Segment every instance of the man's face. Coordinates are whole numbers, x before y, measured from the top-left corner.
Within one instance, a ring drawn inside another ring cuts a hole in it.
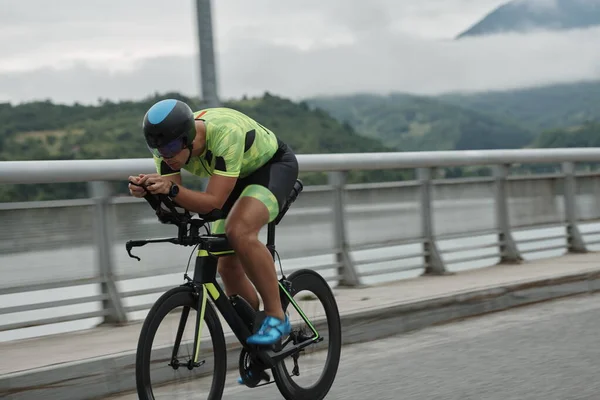
[[[189,155],[189,151],[185,144],[183,138],[177,139],[160,148],[157,148],[158,152],[171,169],[180,169],[184,165],[187,160]]]
[[[184,148],[174,156],[169,158],[163,157],[164,161],[168,164],[170,168],[176,170],[181,169],[182,166],[184,166],[186,161],[187,161],[189,154],[189,150],[186,148]]]

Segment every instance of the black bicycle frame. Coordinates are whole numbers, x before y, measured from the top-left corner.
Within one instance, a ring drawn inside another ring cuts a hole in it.
[[[290,294],[290,283],[283,275],[279,282],[281,301],[291,303],[314,333],[314,337],[288,347],[286,344],[282,350],[268,349],[249,344],[245,341],[252,333],[241,318],[216,280],[218,257],[235,254],[224,234],[199,236],[198,231],[205,223],[224,218],[220,210],[214,210],[210,213],[202,216],[202,220],[192,220],[190,212],[181,213],[176,210],[176,205],[167,195],[153,195],[148,192],[144,197],[155,211],[157,216],[161,222],[175,224],[178,228],[178,238],[142,240],[131,240],[127,242],[126,248],[131,258],[141,259],[131,254],[131,249],[150,243],[166,242],[187,246],[198,244],[199,248],[192,280],[185,276],[188,281],[185,285],[192,287],[198,298],[194,345],[194,356],[188,368],[201,365],[198,361],[202,329],[207,300],[209,296],[244,348],[250,353],[256,355],[267,368],[272,368],[280,361],[314,342],[321,341],[320,335]],[[303,188],[302,182],[297,180],[283,208],[275,220],[268,224],[267,247],[275,260],[275,228]],[[176,363],[176,357],[190,309],[186,307],[182,312],[175,345],[172,355],[172,363]],[[161,203],[167,206],[166,210],[161,207]],[[142,186],[130,181],[134,185]]]
[[[193,363],[197,365],[198,361],[202,327],[205,312],[207,295],[213,302],[243,347],[249,352],[257,355],[261,362],[268,368],[272,368],[280,361],[319,340],[320,336],[312,324],[289,293],[285,286],[286,282],[285,277],[282,277],[279,283],[282,300],[287,298],[312,330],[315,336],[298,344],[286,346],[277,352],[274,348],[259,347],[245,342],[252,333],[246,324],[236,311],[216,279],[218,258],[220,257],[234,254],[228,243],[227,238],[223,235],[202,236],[196,259],[193,278],[186,284],[194,287],[198,297],[198,305],[194,341],[194,350]],[[173,354],[174,358],[177,353],[181,336],[188,314],[184,312],[181,317],[180,326]],[[267,245],[272,254],[274,254],[274,225],[269,224]]]

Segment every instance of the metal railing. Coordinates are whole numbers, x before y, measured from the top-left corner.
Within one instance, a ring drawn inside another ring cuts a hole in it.
[[[291,231],[296,226],[330,225],[330,241],[317,238],[315,242],[329,242],[326,246],[306,245],[298,256],[333,256],[333,261],[310,266],[316,270],[333,272],[326,278],[345,286],[357,286],[364,278],[421,269],[425,274],[447,274],[449,264],[460,264],[485,258],[504,263],[518,263],[528,251],[563,249],[570,252],[586,252],[588,245],[599,241],[584,241],[577,222],[582,220],[578,212],[577,179],[588,180],[595,196],[595,185],[600,186],[600,173],[590,172],[575,175],[575,162],[600,162],[600,149],[547,149],[397,153],[310,155],[298,155],[301,172],[328,172],[329,185],[307,187],[278,229]],[[130,290],[119,288],[120,282],[173,273],[171,264],[144,271],[119,273],[115,267],[114,235],[122,245],[130,232],[115,233],[115,206],[123,207],[122,213],[130,212],[132,207],[146,207],[144,200],[113,197],[107,181],[125,181],[128,175],[155,172],[153,160],[143,159],[114,160],[27,161],[0,162],[0,183],[25,184],[67,182],[89,182],[90,199],[58,202],[12,203],[0,204],[0,213],[33,212],[37,209],[85,207],[94,212],[92,221],[96,271],[84,277],[69,277],[24,284],[0,285],[0,295],[34,292],[88,285],[99,287],[99,293],[75,297],[0,308],[0,316],[85,303],[101,303],[100,309],[50,318],[43,318],[0,324],[0,332],[10,330],[99,317],[106,323],[125,323],[129,314],[149,309],[152,302],[125,305],[127,299],[160,293],[167,288],[164,284]],[[347,185],[346,180],[349,170],[417,169],[417,181]],[[444,233],[436,233],[436,207],[451,218],[457,206],[481,208],[483,215],[491,214],[494,218],[478,230],[478,221],[464,220],[446,225],[475,225],[476,229],[449,229]],[[435,179],[438,167],[457,167],[493,165],[494,176],[457,179]],[[521,222],[519,215],[511,215],[511,201],[515,209],[536,209],[530,198],[541,198],[553,211],[554,217]],[[561,165],[561,172],[556,174],[510,176],[510,165],[552,163]],[[365,219],[392,223],[398,214],[409,223],[385,238],[372,229],[367,236],[360,222]],[[544,226],[561,227],[562,233],[516,241],[514,232]],[[402,254],[387,253],[358,260],[352,253],[395,246],[413,246]],[[495,239],[484,243],[467,242],[447,249],[440,249],[439,242],[463,238],[482,237],[487,235]],[[516,246],[550,240],[565,241],[541,249],[521,250]],[[490,249],[488,253],[450,259],[452,254]],[[540,187],[536,196],[519,196],[537,183]],[[593,209],[583,220],[592,221],[600,217],[600,210]],[[49,240],[31,238],[31,246],[42,246]],[[546,197],[562,197],[561,206]],[[388,264],[383,268],[368,267],[377,263]],[[144,235],[156,231],[144,226]],[[52,236],[52,228],[46,228],[47,235]],[[407,231],[417,231],[415,235],[403,234]],[[325,196],[330,204],[323,203]],[[457,199],[466,192],[465,198]]]

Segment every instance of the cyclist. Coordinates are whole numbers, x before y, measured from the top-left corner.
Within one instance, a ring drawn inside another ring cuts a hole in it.
[[[291,324],[283,312],[280,300],[277,276],[271,253],[258,238],[260,229],[277,217],[298,176],[298,164],[295,154],[273,132],[243,113],[227,108],[209,108],[193,112],[185,102],[173,99],[156,102],[145,114],[142,125],[146,142],[154,157],[157,173],[128,177],[135,183],[144,184],[149,192],[169,195],[180,207],[203,215],[219,208],[227,217],[213,223],[213,233],[226,233],[235,255],[219,258],[218,268],[227,296],[237,294],[246,299],[255,310],[259,309],[257,290],[263,300],[266,317],[258,331],[247,339],[248,343],[259,345],[271,345],[291,331]],[[197,176],[210,178],[205,192],[191,190],[182,185],[181,168]],[[130,195],[142,198],[145,194],[144,188],[129,184]]]

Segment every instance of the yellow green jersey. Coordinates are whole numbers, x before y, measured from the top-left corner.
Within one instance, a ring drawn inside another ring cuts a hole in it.
[[[215,175],[244,178],[262,166],[273,157],[278,148],[278,141],[274,133],[243,113],[229,108],[208,108],[194,113],[195,119],[204,121],[206,128],[206,144],[204,152],[198,156],[192,156],[188,164],[182,167],[198,177],[208,177]],[[177,174],[181,171],[171,169],[159,156],[153,155],[157,171],[161,175]]]

